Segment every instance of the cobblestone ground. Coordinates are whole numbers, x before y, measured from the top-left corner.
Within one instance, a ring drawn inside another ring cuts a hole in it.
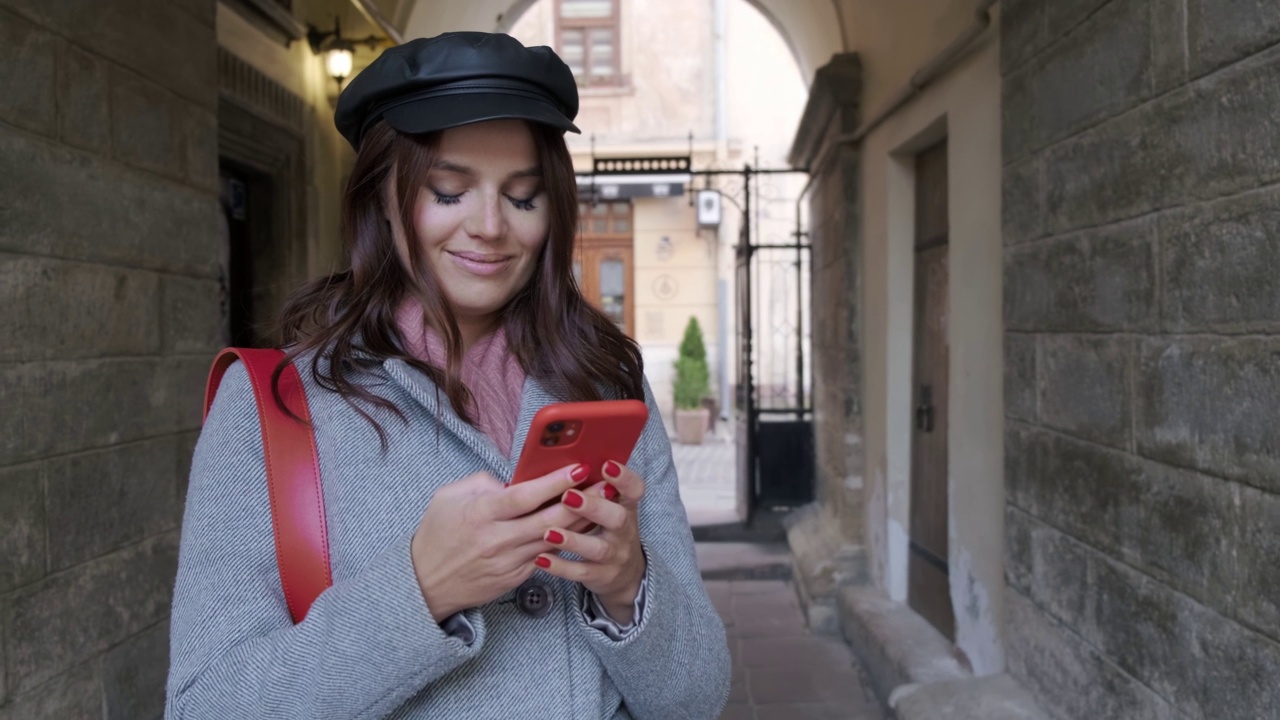
[[[684,445],[672,442],[673,455],[679,478],[680,492],[692,526],[727,524],[741,520],[745,505],[739,502],[737,495],[737,452],[735,443],[723,437],[708,437],[702,445]]]
[[[810,634],[805,625],[793,587],[787,581],[726,580],[706,582],[707,591],[724,621],[733,660],[733,683],[729,701],[720,720],[886,720],[887,716],[873,697],[865,676],[846,644],[840,638]]]

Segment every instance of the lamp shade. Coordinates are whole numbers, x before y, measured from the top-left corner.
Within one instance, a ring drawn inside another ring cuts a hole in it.
[[[326,66],[329,75],[335,79],[340,81],[350,76],[353,68],[353,53],[350,49],[342,47],[334,47],[328,51],[326,59]]]

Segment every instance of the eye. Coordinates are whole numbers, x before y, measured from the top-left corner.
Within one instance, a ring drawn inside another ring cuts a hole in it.
[[[536,208],[534,201],[538,195],[534,195],[526,199],[523,199],[507,196],[508,199],[516,209],[524,211],[531,211]]]
[[[452,195],[448,195],[440,192],[433,189],[432,192],[435,198],[435,202],[440,205],[455,205],[459,203],[462,193]]]

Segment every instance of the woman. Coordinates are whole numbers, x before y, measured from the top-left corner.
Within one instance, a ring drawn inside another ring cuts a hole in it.
[[[570,274],[578,210],[574,175],[563,137],[578,109],[571,71],[548,48],[526,48],[505,35],[454,33],[389,49],[349,85],[339,102],[336,123],[358,153],[343,205],[351,268],[305,287],[285,310],[285,336],[308,397],[319,456],[333,578],[301,622],[292,625],[277,571],[257,414],[245,371],[235,365],[224,379],[197,447],[189,487],[172,621],[167,718],[713,718],[728,693],[729,660],[723,628],[701,585],[667,438],[644,380],[637,346],[582,298]],[[551,401],[644,398],[651,417],[631,457],[605,464],[607,483],[580,492],[581,466],[506,488],[532,414]]]

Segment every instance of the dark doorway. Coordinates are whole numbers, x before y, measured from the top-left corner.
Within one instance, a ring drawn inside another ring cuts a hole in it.
[[[223,276],[225,304],[224,318],[231,344],[238,347],[268,347],[274,345],[273,312],[266,286],[271,280],[272,212],[272,187],[268,177],[232,163],[223,162],[220,167],[221,202],[227,225],[227,253]]]
[[[949,382],[949,356],[947,330],[948,284],[947,145],[945,141],[923,151],[916,159],[916,203],[913,380],[913,425],[911,441],[910,518],[908,569],[908,604],[948,638],[954,642],[955,624],[949,585],[948,411]]]

